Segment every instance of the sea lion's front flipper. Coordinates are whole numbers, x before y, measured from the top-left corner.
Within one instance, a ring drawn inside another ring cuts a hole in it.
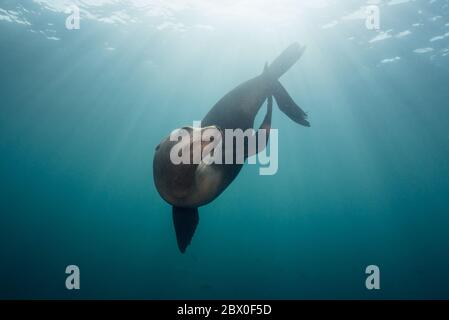
[[[278,105],[280,110],[289,117],[289,118],[297,123],[310,128],[310,123],[306,120],[307,114],[295,103],[286,90],[278,80],[273,83],[273,95]]]
[[[199,221],[198,208],[187,208],[177,207],[173,206],[173,219],[176,235],[178,247],[183,254],[190,243],[195,231]]]

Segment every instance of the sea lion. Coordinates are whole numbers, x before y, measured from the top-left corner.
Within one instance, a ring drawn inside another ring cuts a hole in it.
[[[201,122],[201,127],[197,128],[187,126],[182,128],[183,132],[190,137],[184,145],[167,137],[156,147],[153,163],[153,176],[156,188],[163,199],[172,205],[173,220],[179,249],[183,254],[190,243],[199,221],[198,207],[205,205],[218,197],[237,176],[244,164],[235,162],[228,164],[224,162],[208,164],[204,162],[174,164],[169,155],[175,145],[184,150],[192,150],[195,144],[202,151],[212,142],[197,140],[205,130],[215,130],[221,133],[227,129],[240,129],[244,131],[253,128],[256,115],[264,103],[268,101],[266,115],[259,129],[271,130],[272,97],[274,97],[280,110],[298,124],[309,127],[306,114],[293,100],[278,80],[287,70],[297,62],[306,48],[295,43],[286,48],[270,65],[265,65],[262,74],[241,84],[229,92],[214,105]],[[225,135],[221,134],[223,157],[225,153]],[[251,155],[247,151],[245,159]]]

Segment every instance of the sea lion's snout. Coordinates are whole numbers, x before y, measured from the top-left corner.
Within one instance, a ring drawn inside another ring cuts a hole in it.
[[[190,163],[197,163],[202,159],[193,159],[193,155],[202,155],[204,151],[205,147],[212,143],[216,144],[223,139],[224,132],[222,128],[213,124],[212,126],[202,127],[196,127],[186,126],[181,128],[174,131],[177,135],[183,136],[183,139],[178,143],[182,144],[182,150],[187,152],[186,148],[190,148],[190,157],[192,158]],[[195,150],[194,148],[199,148]]]

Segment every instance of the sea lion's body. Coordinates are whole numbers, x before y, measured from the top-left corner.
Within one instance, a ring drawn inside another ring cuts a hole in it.
[[[221,194],[238,175],[243,165],[238,163],[226,164],[185,164],[174,165],[170,160],[168,155],[174,144],[167,138],[157,147],[153,164],[154,180],[159,193],[165,200],[173,206],[173,216],[178,243],[180,249],[183,253],[190,242],[199,220],[197,208],[212,201]],[[211,127],[223,129],[242,130],[253,129],[255,117],[266,100],[268,100],[268,111],[260,128],[269,130],[271,126],[272,95],[274,97],[280,109],[296,122],[305,126],[309,126],[305,114],[294,102],[277,79],[294,64],[303,53],[304,48],[294,44],[288,48],[268,67],[266,66],[262,74],[237,86],[216,103],[201,122],[201,128],[188,128],[193,131]],[[225,146],[225,135],[223,135],[223,149]]]
[[[269,95],[269,82],[262,76],[258,76],[240,85],[231,91],[218,101],[201,122],[201,127],[215,126],[226,129],[241,129],[244,131],[248,129],[253,129],[254,125],[254,121],[257,113]],[[220,188],[221,192],[236,178],[244,164],[232,163],[234,164],[214,165],[221,173],[222,177],[222,182]],[[223,147],[225,144],[225,137],[223,137]]]

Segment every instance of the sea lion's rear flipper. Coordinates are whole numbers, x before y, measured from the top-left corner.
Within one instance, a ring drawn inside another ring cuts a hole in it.
[[[301,45],[297,43],[293,43],[278,56],[271,64],[266,71],[273,79],[278,79],[300,59],[304,52],[306,47]]]
[[[270,131],[271,130],[272,110],[273,98],[270,94],[267,99],[267,111],[263,121],[259,128],[257,132],[255,132],[256,144],[257,147],[256,150],[250,150],[246,146],[245,150],[248,150],[246,155],[244,156],[248,157],[252,156],[264,150],[268,144]],[[265,135],[263,135],[259,136],[259,130],[262,130],[261,129],[265,130]],[[265,138],[264,141],[260,141],[259,138]]]
[[[259,128],[259,130],[262,129],[266,130],[268,134],[271,127],[272,113],[272,109],[273,99],[271,95],[267,97],[267,111],[263,121]],[[268,140],[268,135],[267,137],[267,142]]]
[[[310,128],[310,123],[306,119],[307,115],[293,100],[286,90],[278,80],[273,83],[273,95],[278,105],[280,110],[289,117],[289,118],[297,123]]]
[[[199,221],[198,208],[187,208],[177,207],[173,206],[173,221],[179,250],[184,253],[187,247],[190,243],[195,231]]]

